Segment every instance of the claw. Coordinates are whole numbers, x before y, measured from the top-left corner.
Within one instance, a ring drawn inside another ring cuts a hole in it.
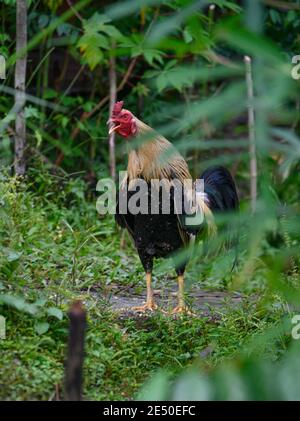
[[[177,314],[183,314],[187,315],[194,316],[196,315],[190,311],[186,306],[176,306],[171,312],[170,314],[172,315]]]
[[[144,305],[140,306],[136,306],[131,308],[131,310],[139,312],[144,312],[148,310],[151,311],[157,310],[158,308],[158,306],[153,302],[146,302]]]

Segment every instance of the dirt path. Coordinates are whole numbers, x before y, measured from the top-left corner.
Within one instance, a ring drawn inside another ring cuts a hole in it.
[[[188,303],[194,313],[195,312],[199,317],[208,316],[212,316],[216,317],[219,313],[221,314],[228,311],[229,309],[236,308],[242,304],[246,299],[242,294],[236,293],[224,292],[220,291],[216,292],[205,290],[192,290],[187,294],[188,298]],[[118,287],[115,286],[112,294],[109,300],[109,304],[113,310],[123,317],[135,316],[142,317],[144,314],[138,314],[130,309],[134,306],[139,306],[145,303],[146,296],[143,294],[136,294],[134,290],[118,291]],[[169,288],[166,290],[154,290],[154,298],[159,307],[165,310],[170,310],[177,305],[177,291]],[[250,300],[248,296],[246,300]]]

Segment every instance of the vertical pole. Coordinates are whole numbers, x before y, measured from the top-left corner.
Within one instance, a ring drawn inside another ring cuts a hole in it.
[[[86,313],[80,301],[77,301],[72,304],[69,314],[70,323],[69,328],[69,334],[67,356],[65,374],[65,395],[64,399],[68,401],[78,401],[82,400],[82,370],[84,355],[84,337],[86,325]]]
[[[112,51],[109,62],[109,74],[110,94],[109,115],[111,115],[114,105],[116,101],[117,90],[116,83],[116,66],[114,53],[116,48],[112,45]],[[116,177],[116,170],[115,147],[115,132],[112,132],[109,136],[109,164],[110,174],[113,179],[117,178]]]
[[[247,87],[248,107],[248,120],[249,142],[250,168],[250,186],[251,208],[253,214],[256,210],[257,192],[257,168],[256,147],[255,124],[255,118],[253,101],[254,97],[253,85],[252,70],[252,62],[250,56],[245,56],[244,59],[246,70],[246,83]]]
[[[26,100],[25,95],[26,67],[27,55],[26,56],[27,36],[27,9],[26,0],[17,0],[16,5],[16,49],[17,59],[15,69],[15,107],[17,111],[15,123],[15,156],[14,167],[16,175],[21,176],[25,174],[26,168],[25,156],[26,140],[26,125],[24,109]]]

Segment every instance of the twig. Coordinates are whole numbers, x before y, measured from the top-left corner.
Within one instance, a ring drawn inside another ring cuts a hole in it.
[[[82,123],[88,119],[100,109],[109,101],[110,97],[110,95],[106,95],[90,112],[84,112],[80,118],[80,122]],[[117,93],[123,89],[123,88],[126,84],[134,68],[138,57],[135,57],[131,62],[122,80],[117,88]],[[77,127],[72,131],[71,138],[74,141],[79,133],[80,129],[81,128]],[[64,158],[64,156],[63,152],[61,152],[58,157],[56,161],[56,165],[60,165]]]
[[[70,322],[69,331],[68,350],[66,363],[65,380],[65,393],[64,400],[71,401],[80,401],[82,398],[82,370],[84,354],[84,336],[86,325],[86,313],[80,301],[77,301],[72,304],[69,314]]]
[[[72,0],[67,0],[67,2],[70,8],[73,12],[76,17],[82,22],[84,22],[84,20],[82,16],[80,14],[77,9],[75,9],[71,1]]]
[[[211,35],[212,29],[212,27],[214,19],[215,8],[215,4],[210,4],[208,14],[209,21],[208,26],[208,31]]]
[[[120,247],[122,250],[125,249],[126,243],[126,230],[124,229],[123,228],[121,232],[120,243]]]
[[[255,213],[256,208],[257,194],[257,162],[256,155],[255,132],[255,118],[253,100],[254,96],[253,89],[253,85],[252,70],[251,59],[249,56],[245,56],[244,59],[246,70],[246,83],[247,87],[248,107],[248,119],[249,141],[250,169],[250,185],[251,207],[252,213]]]
[[[55,386],[55,399],[56,401],[60,401],[60,386],[61,385],[57,384]]]
[[[231,68],[236,69],[240,68],[238,64],[223,56],[214,52],[213,50],[207,50],[203,55],[209,59],[214,62],[225,66]]]
[[[268,0],[263,0],[263,2],[267,5],[271,6],[285,10],[300,10],[300,4],[285,2],[286,1]]]

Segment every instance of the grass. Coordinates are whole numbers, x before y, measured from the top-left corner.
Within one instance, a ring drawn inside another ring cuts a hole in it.
[[[225,314],[213,309],[211,317],[174,319],[157,313],[146,318],[121,318],[108,307],[107,299],[112,293],[112,285],[133,286],[139,290],[144,287],[143,271],[133,248],[128,242],[125,250],[120,250],[120,235],[111,217],[101,218],[97,215],[94,202],[85,200],[83,196],[84,187],[80,180],[54,180],[49,177],[42,183],[27,183],[27,188],[14,179],[2,175],[0,182],[0,251],[0,267],[2,302],[0,313],[7,318],[7,338],[0,341],[1,360],[0,365],[0,399],[54,399],[57,389],[63,398],[63,377],[65,350],[67,335],[67,309],[73,299],[80,298],[84,301],[88,310],[88,326],[85,349],[86,355],[84,367],[84,394],[86,399],[104,400],[133,399],[144,382],[160,368],[165,368],[173,377],[187,367],[201,365],[206,371],[240,353],[241,349],[267,329],[271,329],[279,323],[283,315],[283,306],[269,306],[268,310],[246,300],[238,309],[228,308]],[[205,276],[209,272],[209,279],[205,284],[216,290],[225,290],[227,285],[213,262],[206,264],[206,273],[197,276],[194,266],[190,271],[189,278]],[[289,337],[284,333],[277,339],[264,344],[261,351],[267,359],[277,359],[285,350]],[[260,288],[263,297],[265,289],[261,287],[262,273],[258,270],[245,291],[249,297]],[[51,195],[44,194],[51,190]]]
[[[121,321],[113,314],[109,313],[105,307],[99,304],[89,315],[89,324],[86,341],[86,356],[84,370],[85,383],[84,387],[86,399],[105,400],[132,399],[146,379],[162,367],[174,375],[180,373],[182,369],[197,363],[204,364],[209,369],[224,360],[233,358],[252,335],[257,334],[276,322],[277,318],[259,319],[256,314],[248,315],[243,311],[235,311],[216,323],[203,318],[199,319],[184,318],[176,320],[157,315],[141,321],[134,319]],[[8,339],[2,342],[1,374],[2,382],[0,399],[50,399],[54,394],[56,385],[62,388],[65,347],[67,332],[67,321],[53,321],[48,332],[39,336],[35,331],[33,318],[12,311],[4,312],[8,320],[7,333]],[[271,343],[268,354],[275,359],[276,353]]]

